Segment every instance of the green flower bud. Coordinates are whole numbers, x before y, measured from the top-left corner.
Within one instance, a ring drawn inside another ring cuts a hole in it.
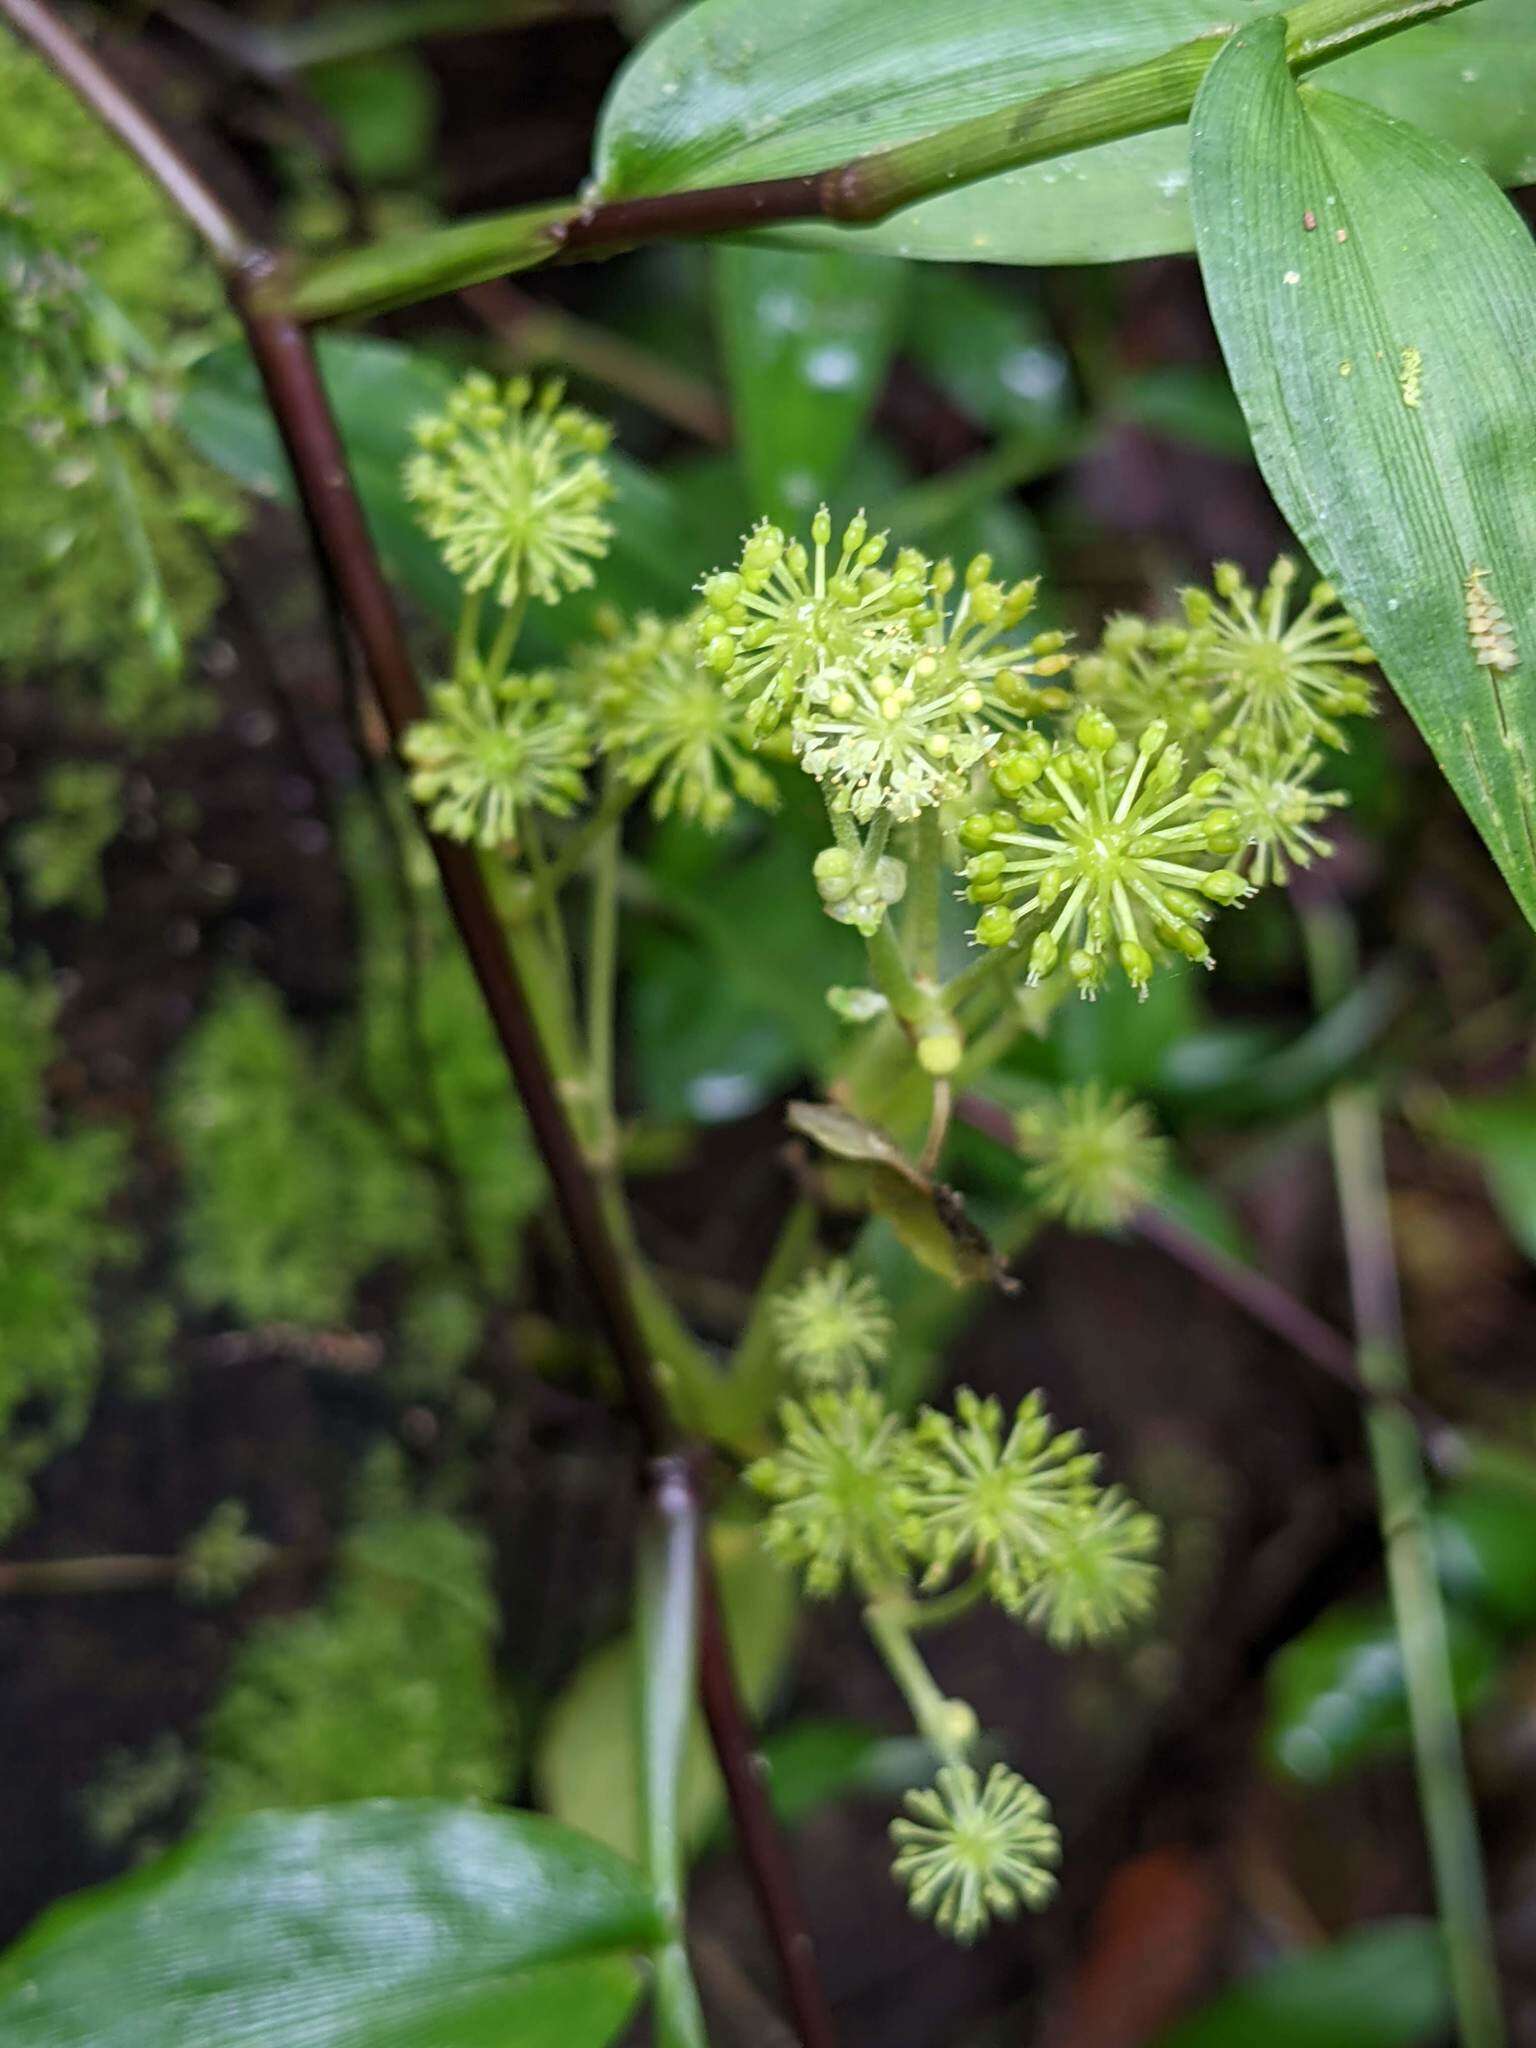
[[[928,1075],[938,1078],[952,1074],[960,1063],[964,1049],[963,1041],[953,1028],[939,1030],[920,1037],[916,1045],[916,1054],[919,1064]]]
[[[1115,745],[1118,735],[1117,730],[1112,721],[1096,708],[1090,708],[1079,717],[1074,728],[1074,734],[1079,746],[1101,754],[1106,752]]]
[[[994,904],[985,910],[977,921],[974,935],[978,943],[994,949],[1007,945],[1013,937],[1017,922],[1016,913],[1002,904]]]
[[[1033,982],[1038,982],[1046,978],[1054,971],[1060,956],[1059,941],[1050,932],[1041,932],[1032,943],[1028,958],[1028,978]]]
[[[1206,877],[1202,885],[1203,894],[1218,904],[1229,905],[1250,892],[1250,886],[1241,875],[1229,869],[1219,869]]]

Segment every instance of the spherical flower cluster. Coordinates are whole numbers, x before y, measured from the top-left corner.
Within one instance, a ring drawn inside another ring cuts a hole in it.
[[[1053,1534],[1046,1567],[1024,1589],[1018,1610],[1020,1618],[1038,1627],[1055,1649],[1067,1650],[1099,1642],[1149,1615],[1155,1603],[1158,1579],[1155,1558],[1161,1535],[1159,1522],[1118,1489],[1111,1486],[1074,1511]]]
[[[782,1446],[747,1468],[746,1481],[774,1503],[763,1526],[764,1545],[783,1562],[803,1569],[807,1592],[814,1597],[830,1596],[850,1577],[864,1589],[902,1578],[907,1536],[905,1492],[900,1479],[898,1452],[905,1432],[874,1390],[857,1385],[845,1391],[812,1393],[804,1403],[788,1401],[780,1409]]]
[[[831,561],[832,522],[824,505],[813,519],[811,550],[765,521],[748,536],[738,568],[710,576],[703,585],[705,612],[699,628],[707,660],[730,694],[747,697],[752,724],[766,732],[778,724],[807,682],[828,668],[861,657],[868,636],[923,603],[927,565],[915,551],[903,550],[889,567],[880,566],[888,543],[883,535],[871,536],[862,512],[847,525],[835,563]]]
[[[1368,714],[1372,707],[1371,685],[1361,672],[1376,660],[1355,623],[1338,606],[1336,590],[1324,581],[1314,585],[1305,606],[1293,617],[1288,616],[1298,567],[1290,557],[1282,556],[1274,564],[1262,593],[1256,593],[1233,562],[1218,563],[1213,571],[1214,593],[1197,589],[1182,593],[1191,632],[1188,667],[1209,687],[1219,743],[1260,761],[1289,754],[1299,743],[1318,742],[1341,748],[1347,743],[1337,721],[1344,716]]]
[[[993,1917],[1012,1918],[1022,1906],[1036,1910],[1047,1904],[1056,1890],[1055,1868],[1060,1861],[1060,1838],[1042,1794],[1006,1765],[994,1763],[984,1783],[971,1765],[955,1762],[940,1768],[933,1787],[911,1791],[904,1797],[905,1813],[891,1823],[890,1834],[898,1849],[892,1871],[905,1886],[912,1909],[964,1944],[983,1934]]]
[[[807,774],[830,786],[832,806],[865,823],[882,814],[898,822],[911,822],[921,811],[963,793],[971,773],[995,741],[996,735],[977,723],[981,692],[947,682],[935,657],[895,640],[873,642],[874,648],[895,658],[893,667],[872,667],[868,656],[836,665],[808,680],[793,729],[796,755]]]
[[[1096,1082],[1079,1088],[1066,1088],[1021,1113],[1016,1120],[1018,1150],[1028,1162],[1025,1185],[1041,1209],[1078,1229],[1089,1231],[1117,1230],[1154,1194],[1167,1164],[1167,1142],[1155,1131],[1149,1111],[1122,1092],[1102,1090]]]
[[[989,1595],[1008,1612],[1021,1612],[1027,1589],[1040,1577],[1064,1524],[1093,1498],[1097,1458],[1084,1450],[1078,1431],[1057,1432],[1038,1393],[1027,1398],[1008,1419],[999,1403],[963,1388],[956,1394],[954,1414],[923,1409],[906,1446],[905,1472],[912,1541],[926,1568],[922,1583],[929,1588],[942,1584],[961,1566],[983,1574]]]
[[[1133,739],[1154,720],[1164,723],[1173,737],[1191,748],[1199,747],[1215,719],[1208,690],[1188,661],[1191,636],[1189,628],[1171,621],[1150,621],[1136,614],[1118,613],[1106,619],[1097,649],[1076,661],[1072,676],[1075,696],[1105,713]]]
[[[402,748],[412,767],[410,791],[427,812],[434,831],[493,850],[516,841],[520,819],[529,811],[568,816],[585,795],[584,772],[593,756],[592,733],[587,717],[561,694],[560,679],[551,672],[491,676],[479,662],[469,662],[460,677],[437,686],[431,694],[432,716],[409,729]]]
[[[884,1361],[894,1329],[879,1287],[867,1276],[855,1275],[845,1261],[836,1261],[774,1297],[771,1304],[772,1323],[780,1354],[800,1379],[810,1384],[834,1384],[858,1381]]]
[[[441,544],[445,562],[470,594],[493,589],[497,603],[509,608],[532,596],[550,604],[594,581],[592,562],[606,554],[613,528],[603,512],[614,487],[600,459],[612,436],[608,426],[576,407],[563,405],[563,384],[551,379],[536,390],[528,377],[517,377],[499,389],[490,377],[476,371],[461,381],[447,401],[444,413],[418,421],[413,428],[419,451],[406,466],[405,493],[419,505],[425,531]]]
[[[884,567],[885,537],[870,537],[862,513],[847,526],[835,564],[831,557],[832,524],[825,506],[815,515],[810,551],[774,527],[761,526],[748,538],[739,567],[707,579],[701,632],[709,661],[732,693],[750,694],[751,721],[766,732],[788,718],[799,764],[825,787],[829,808],[867,825],[878,817],[900,823],[964,793],[979,762],[1023,718],[1066,704],[1067,694],[1049,681],[1070,666],[1060,633],[1039,634],[1024,647],[1008,640],[1035,602],[1034,581],[1006,586],[991,579],[991,558],[978,555],[960,577],[951,563],[930,564],[914,550],[904,549]]]
[[[1284,755],[1251,759],[1240,753],[1219,752],[1214,758],[1224,774],[1218,800],[1232,812],[1246,849],[1243,863],[1255,887],[1286,883],[1292,868],[1306,868],[1314,858],[1331,853],[1330,842],[1312,828],[1348,800],[1342,790],[1317,788],[1314,778],[1320,773],[1323,757],[1303,739]]]
[[[1157,949],[1209,965],[1210,951],[1198,927],[1220,906],[1251,894],[1250,884],[1232,868],[1217,863],[1241,847],[1233,814],[1218,802],[1221,774],[1213,768],[1190,776],[1186,756],[1159,721],[1146,727],[1132,748],[1102,711],[1087,710],[1076,720],[1076,747],[1053,746],[1037,735],[999,756],[992,768],[994,784],[1017,810],[974,814],[961,829],[962,842],[973,852],[965,871],[970,899],[985,906],[974,933],[982,945],[1008,946],[1033,927],[1028,976],[1038,981],[1063,963],[1082,995],[1095,995],[1114,960],[1137,992],[1145,993]]]
[[[650,785],[652,813],[661,818],[674,811],[712,831],[727,823],[738,797],[767,810],[776,807],[777,791],[771,776],[748,750],[752,742],[740,706],[727,697],[700,655],[696,618],[667,622],[643,614],[625,636],[588,656],[586,673],[595,684],[605,747],[623,778],[634,787]]]

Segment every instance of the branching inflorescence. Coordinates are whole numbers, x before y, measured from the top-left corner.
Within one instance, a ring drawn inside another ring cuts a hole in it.
[[[418,430],[409,486],[466,595],[453,669],[407,744],[414,792],[437,827],[527,871],[505,894],[526,972],[559,966],[539,1016],[575,1105],[610,1066],[618,835],[631,805],[719,832],[743,804],[771,811],[789,764],[818,786],[831,839],[808,877],[828,914],[865,937],[873,989],[830,991],[839,1014],[928,1084],[932,1101],[920,1161],[892,1162],[893,1140],[866,1127],[846,1152],[901,1186],[891,1221],[940,1200],[928,1181],[944,1145],[954,1072],[1023,1024],[1025,986],[1039,1015],[1062,995],[1094,996],[1115,976],[1144,996],[1155,972],[1210,965],[1212,920],[1327,851],[1319,826],[1343,796],[1318,784],[1325,751],[1344,744],[1340,718],[1369,709],[1368,651],[1324,584],[1293,609],[1294,565],[1282,558],[1258,595],[1230,564],[1171,621],[1112,616],[1095,650],[1074,657],[1060,629],[1031,630],[1037,582],[999,580],[985,555],[960,568],[818,511],[807,545],[765,522],[748,533],[736,564],[705,577],[686,617],[621,620],[599,610],[597,639],[558,667],[524,674],[511,661],[525,608],[587,586],[609,539],[606,429],[563,401],[560,389],[475,377]],[[1031,1396],[1011,1407],[969,1390],[909,1417],[880,1385],[899,1328],[856,1251],[777,1290],[760,1320],[786,1397],[745,1480],[765,1503],[760,1539],[819,1598],[850,1589],[940,1768],[893,1826],[897,1872],[915,1909],[960,1940],[1051,1896],[1060,1845],[1043,1796],[1006,1764],[978,1774],[976,1714],[938,1690],[914,1642],[918,1631],[985,1600],[1064,1651],[1099,1644],[1150,1616],[1160,1527]],[[1076,1229],[1116,1230],[1156,1193],[1168,1150],[1143,1106],[1094,1086],[1039,1091],[1015,1122],[1027,1201]],[[557,889],[580,878],[592,897],[583,997],[592,1039],[580,1047]],[[946,973],[945,889],[971,905],[973,957]],[[590,1125],[611,1140],[611,1104]]]

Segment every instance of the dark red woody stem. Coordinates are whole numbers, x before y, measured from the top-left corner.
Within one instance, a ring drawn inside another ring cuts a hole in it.
[[[290,463],[317,560],[354,636],[386,722],[396,742],[426,708],[402,625],[362,512],[309,336],[295,320],[261,306],[261,288],[279,267],[279,258],[255,245],[154,122],[41,0],[0,0],[2,13],[159,183],[225,273]],[[477,858],[453,842],[430,836],[444,893],[549,1175],[554,1195],[616,1362],[650,1469],[685,1472],[698,1493],[698,1461],[654,1460],[679,1448],[620,1257],[604,1215],[598,1188],[563,1109]],[[743,1855],[776,1951],[788,2001],[805,2048],[834,2048],[834,2033],[786,1855],[755,1758],[751,1731],[738,1695],[707,1552],[702,1552],[699,1689]]]

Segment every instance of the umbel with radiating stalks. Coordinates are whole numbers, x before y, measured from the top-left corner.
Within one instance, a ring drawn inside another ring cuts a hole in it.
[[[919,1189],[941,1161],[954,1097],[1065,996],[1092,998],[1116,975],[1143,997],[1154,975],[1210,965],[1219,919],[1327,849],[1321,826],[1343,801],[1322,767],[1352,717],[1370,711],[1369,649],[1322,582],[1296,604],[1296,565],[1282,557],[1259,593],[1228,563],[1168,621],[1112,616],[1091,653],[1075,653],[1061,630],[1033,628],[1037,583],[1004,578],[984,554],[961,567],[895,543],[859,511],[839,529],[823,506],[804,541],[762,522],[680,618],[598,616],[599,632],[560,667],[523,670],[515,660],[525,610],[591,585],[610,536],[605,428],[546,387],[473,377],[417,433],[408,486],[465,595],[452,666],[407,744],[414,793],[437,829],[479,847],[505,871],[499,897],[549,1054],[594,1162],[612,1163],[611,1028],[615,865],[627,814],[637,807],[719,834],[745,805],[771,814],[785,774],[804,773],[820,793],[829,839],[803,884],[865,941],[869,986],[826,992],[855,1044],[842,1157],[893,1159]],[[804,1267],[766,1306],[782,1391],[775,1427],[743,1474],[763,1506],[759,1539],[818,1598],[850,1591],[937,1767],[892,1825],[896,1872],[915,1910],[961,1941],[1053,1894],[1060,1844],[1044,1795],[1001,1761],[983,1771],[976,1713],[940,1690],[916,1644],[920,1633],[986,1601],[1063,1652],[1102,1644],[1147,1620],[1156,1604],[1159,1527],[1033,1395],[1013,1409],[963,1387],[950,1408],[904,1414],[881,1387],[896,1319],[856,1256]],[[1166,1148],[1142,1105],[1092,1087],[1041,1093],[1017,1115],[1022,1190],[1037,1211],[1083,1229],[1116,1230],[1156,1191]],[[592,892],[594,951],[577,990],[560,907],[568,887]]]

